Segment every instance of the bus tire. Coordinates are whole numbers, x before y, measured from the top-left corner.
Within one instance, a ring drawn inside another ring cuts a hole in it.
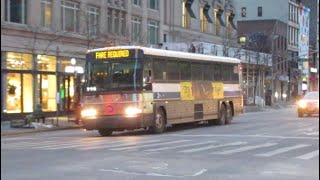
[[[221,104],[219,115],[219,117],[215,122],[216,125],[223,125],[225,124],[227,120],[226,121],[227,117],[227,113],[226,108],[224,104]]]
[[[158,108],[155,118],[155,120],[154,125],[150,127],[150,129],[151,133],[155,134],[159,134],[164,132],[165,131],[166,123],[165,119],[165,115],[162,109],[160,108]]]
[[[99,134],[102,136],[111,136],[113,132],[113,130],[109,129],[98,129]]]
[[[232,110],[232,106],[228,106],[227,109],[227,115],[226,119],[225,124],[230,124],[233,119]]]

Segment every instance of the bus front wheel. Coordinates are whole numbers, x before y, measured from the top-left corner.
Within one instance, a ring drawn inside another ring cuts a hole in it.
[[[165,131],[166,122],[165,120],[165,116],[163,110],[159,108],[157,111],[155,118],[155,120],[154,125],[150,127],[151,134],[152,133],[157,134],[161,133]]]
[[[111,136],[113,131],[110,129],[99,129],[98,131],[101,136]]]

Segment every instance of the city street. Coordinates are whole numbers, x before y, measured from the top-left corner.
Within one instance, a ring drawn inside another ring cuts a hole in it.
[[[235,117],[231,125],[219,126],[208,126],[207,124],[189,125],[168,128],[167,132],[157,135],[150,135],[144,130],[116,133],[110,137],[101,137],[97,131],[85,131],[81,129],[63,130],[20,135],[1,138],[1,175],[3,180],[11,180],[22,179],[26,180],[45,179],[137,179],[185,179],[240,180],[244,179],[249,180],[314,180],[319,179],[319,123],[318,116],[298,118],[297,113],[293,106],[285,109],[248,113]]]

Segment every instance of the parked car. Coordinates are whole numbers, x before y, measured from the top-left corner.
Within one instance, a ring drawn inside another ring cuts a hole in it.
[[[302,99],[298,101],[297,109],[299,118],[300,117],[303,117],[305,113],[306,114],[309,116],[312,114],[319,114],[319,91],[315,91],[311,92],[307,92]]]

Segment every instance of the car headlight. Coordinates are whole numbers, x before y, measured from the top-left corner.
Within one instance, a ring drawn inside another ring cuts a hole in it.
[[[303,100],[301,100],[298,102],[298,106],[301,108],[306,108],[307,104],[307,102]]]
[[[81,116],[84,117],[95,117],[97,115],[97,111],[94,109],[86,109],[81,111]]]
[[[142,110],[138,108],[134,107],[129,107],[125,109],[125,113],[127,117],[135,117],[139,114],[142,113]]]

